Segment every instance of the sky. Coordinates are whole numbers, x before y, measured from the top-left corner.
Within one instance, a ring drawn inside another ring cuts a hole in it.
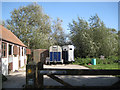
[[[100,18],[103,21],[107,27],[112,28],[116,28],[114,29],[118,30],[118,2],[37,2],[39,5],[43,7],[44,12],[52,18],[52,20],[56,20],[57,18],[58,17],[63,20],[62,25],[63,28],[66,33],[69,33],[69,23],[72,23],[72,20],[76,20],[77,22],[77,18],[78,16],[86,20],[87,21],[88,21],[90,17],[95,15],[96,13]],[[9,13],[12,11],[16,8],[17,9],[21,6],[26,6],[30,4],[32,4],[32,2],[2,2],[2,19],[5,20],[10,19],[11,14]]]

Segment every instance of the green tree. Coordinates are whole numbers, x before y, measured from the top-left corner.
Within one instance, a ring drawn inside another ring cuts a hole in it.
[[[117,30],[113,29],[111,29],[106,27],[103,21],[101,21],[97,14],[94,16],[93,16],[89,19],[90,23],[90,30],[92,31],[92,35],[93,41],[96,45],[96,52],[95,56],[99,56],[102,55],[106,56],[106,57],[114,54],[115,56],[115,52],[116,52],[118,48],[117,45],[118,47],[117,43],[118,45],[117,40],[117,34],[113,33]]]
[[[65,33],[65,32],[62,27],[62,22],[64,22],[60,19],[58,17],[56,21],[53,21],[52,30],[52,34],[54,41],[55,39],[55,44],[58,45],[63,46],[61,45],[65,45],[67,36]]]
[[[69,24],[71,36],[70,38],[72,42],[76,48],[76,52],[77,56],[84,57],[100,57],[98,56],[103,55],[107,57],[111,55],[116,55],[118,51],[118,36],[115,29],[107,28],[104,23],[105,22],[101,21],[97,14],[95,16],[91,16],[89,20],[89,23],[81,18],[78,17],[78,21],[73,20],[72,24]]]
[[[89,56],[93,56],[95,52],[95,48],[94,50],[95,45],[90,35],[91,31],[90,33],[89,28],[87,21],[83,20],[83,19],[78,17],[78,22],[77,22],[73,20],[72,24],[69,24],[72,36],[71,34],[71,40],[75,47],[76,47],[76,52],[78,53],[75,53],[79,55],[77,56],[84,57]]]
[[[44,13],[42,7],[37,4],[38,3],[34,3],[32,4],[27,6],[21,7],[18,9],[14,9],[11,13],[11,19],[7,20],[7,28],[13,32],[18,38],[24,42],[24,44],[25,44],[32,48],[33,46],[33,48],[37,48],[41,47],[41,45],[49,44],[48,45],[49,47],[50,43],[46,43],[46,41],[49,41],[49,35],[51,32],[51,21],[49,16]],[[45,42],[40,42],[44,40],[45,40]],[[45,48],[47,47],[42,47]]]
[[[6,26],[6,24],[4,20],[0,20],[0,25],[4,26],[5,28]]]

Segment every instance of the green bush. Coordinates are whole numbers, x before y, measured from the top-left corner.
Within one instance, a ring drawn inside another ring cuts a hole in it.
[[[118,60],[118,56],[109,56],[108,59],[112,60],[115,61],[113,60]]]
[[[108,61],[110,60],[104,59],[96,58],[96,64],[108,64]]]
[[[117,63],[116,61],[118,60],[118,56],[110,56],[107,58],[110,63],[110,64]]]
[[[91,63],[91,59],[89,58],[81,58],[77,57],[76,59],[75,57],[75,60],[74,64],[85,65]]]
[[[118,60],[118,56],[111,56],[107,58],[106,58],[103,60],[99,58],[96,58],[96,64],[110,64],[117,63],[114,61]],[[76,59],[75,57],[75,61],[74,64],[84,65],[88,64],[87,65],[92,62],[91,61],[92,58],[81,58],[77,57]]]

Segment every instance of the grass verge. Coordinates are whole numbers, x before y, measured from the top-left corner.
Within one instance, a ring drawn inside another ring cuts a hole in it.
[[[114,63],[112,64],[103,64],[91,65],[86,65],[88,64],[84,65],[85,66],[91,69],[120,69],[120,65],[119,67],[118,63]]]

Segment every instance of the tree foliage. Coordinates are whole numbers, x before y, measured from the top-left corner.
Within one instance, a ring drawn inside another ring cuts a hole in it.
[[[60,45],[64,45],[65,43],[66,38],[66,34],[63,31],[62,24],[61,26],[62,20],[58,18],[56,19],[58,20],[51,21],[51,19],[48,15],[43,12],[43,8],[39,5],[35,3],[32,4],[25,7],[21,7],[18,9],[13,9],[15,10],[11,12],[11,19],[7,20],[7,28],[12,31],[12,32],[30,48],[36,49],[39,48],[49,48],[50,45],[56,45],[54,44]]]
[[[52,30],[52,36],[55,41],[55,43],[54,44],[62,46],[63,45],[65,45],[67,36],[65,33],[65,32],[62,27],[62,23],[63,21],[59,18],[57,18],[56,22],[55,20],[53,21]]]
[[[75,47],[76,55],[80,57],[98,57],[101,55],[103,55],[107,57],[111,55],[117,55],[118,51],[118,35],[117,31],[113,28],[107,28],[104,23],[99,17],[97,14],[93,16],[90,17],[88,21],[84,20],[83,18],[79,18],[79,16],[77,21],[73,20],[72,23],[69,24],[70,32],[69,38],[70,40],[71,41],[67,42],[66,41],[68,37],[65,33],[65,31],[62,27],[62,20],[58,18],[55,20],[51,21],[51,18],[46,14],[44,12],[42,7],[35,3],[34,3],[27,6],[18,8],[19,9],[14,9],[11,13],[11,19],[7,20],[7,24],[3,22],[2,24],[6,26],[10,30],[26,45],[30,48],[34,49],[43,48],[49,48],[50,45],[59,45],[61,46],[67,44],[73,44]]]
[[[20,7],[19,9],[13,9],[15,10],[11,12],[11,19],[7,20],[7,28],[10,30],[21,40],[28,46],[32,48],[40,48],[41,45],[44,45],[46,46],[42,48],[46,48],[52,44],[53,43],[47,43],[47,41],[50,42],[49,37],[50,32],[51,34],[51,21],[49,16],[44,13],[42,7],[35,3],[32,4],[24,7]],[[48,46],[45,45],[46,43]]]
[[[118,36],[115,29],[107,28],[104,23],[105,22],[101,21],[97,14],[95,16],[91,16],[89,20],[89,23],[83,19],[78,17],[78,21],[73,20],[72,23],[69,24],[70,30],[72,35],[71,36],[71,40],[74,45],[76,48],[76,52],[77,56],[84,57],[100,57],[98,56],[103,55],[107,57],[111,55],[116,55],[118,50]]]
[[[1,25],[5,27],[6,26],[5,21],[1,20],[0,21],[0,25]]]

